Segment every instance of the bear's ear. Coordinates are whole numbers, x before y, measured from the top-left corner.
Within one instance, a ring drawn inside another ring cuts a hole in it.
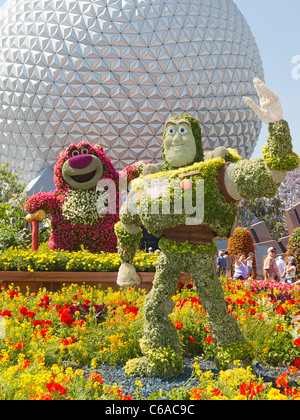
[[[92,147],[95,149],[100,150],[102,153],[103,151],[103,147],[102,146],[98,144],[94,144]]]
[[[58,161],[65,161],[68,157],[68,150],[63,150],[59,153],[58,157]]]

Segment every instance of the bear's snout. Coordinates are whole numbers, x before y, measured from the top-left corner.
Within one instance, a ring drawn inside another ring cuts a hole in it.
[[[87,167],[91,162],[93,158],[92,157],[91,155],[80,155],[70,158],[68,162],[71,168],[76,169],[83,169]]]

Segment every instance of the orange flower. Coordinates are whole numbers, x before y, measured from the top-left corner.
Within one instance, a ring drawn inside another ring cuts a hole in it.
[[[263,391],[264,387],[261,385],[257,384],[257,382],[246,384],[244,381],[241,385],[240,390],[240,395],[242,395],[250,399],[250,400],[254,400],[252,399],[261,392]]]
[[[100,375],[96,373],[93,373],[88,376],[87,381],[96,382],[100,384],[103,384],[103,380],[101,376]]]
[[[25,348],[25,344],[20,342],[18,342],[14,344],[13,349],[14,350]]]
[[[289,381],[288,375],[289,374],[285,373],[281,375],[276,379],[276,384],[279,389],[281,387],[286,388],[288,385],[288,379]]]
[[[30,399],[32,400],[52,400],[52,395],[50,393],[46,393],[40,394],[36,393],[38,394],[35,394],[33,398]]]
[[[203,395],[204,390],[201,388],[193,388],[195,389],[191,389],[190,394],[190,400],[201,400]]]
[[[20,364],[18,369],[21,370],[22,370],[29,366],[30,364],[30,360],[28,359],[23,359],[25,360],[21,363],[23,364]]]

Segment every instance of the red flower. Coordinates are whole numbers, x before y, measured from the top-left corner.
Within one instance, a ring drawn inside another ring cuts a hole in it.
[[[129,307],[129,306],[127,303],[125,310],[124,308],[124,313],[127,314],[132,313],[136,316],[139,309],[137,308],[139,307],[133,306],[134,307]]]
[[[277,309],[276,314],[279,315],[286,315],[286,311],[281,304],[280,304]]]
[[[19,367],[19,371],[20,370],[24,369],[30,365],[30,360],[28,359],[24,359],[22,363]]]
[[[11,299],[15,298],[14,297],[14,296],[18,296],[18,294],[19,292],[15,290],[11,290],[9,293],[10,300]]]
[[[64,323],[69,326],[73,326],[72,325],[74,321],[73,317],[68,313],[70,313],[70,309],[68,308],[64,308],[62,311],[61,317],[60,320],[63,324]]]
[[[189,337],[189,340],[192,344],[195,340],[194,337],[190,336]]]
[[[175,321],[174,324],[175,327],[178,331],[182,329],[183,327],[183,323],[179,321]]]
[[[300,346],[300,338],[299,338],[295,340],[294,343],[295,346]]]
[[[282,326],[277,326],[276,330],[279,331],[280,330],[284,331],[284,327]]]
[[[300,366],[300,358],[296,358],[294,362],[294,365],[299,368]]]
[[[7,310],[5,310],[1,313],[0,314],[0,315],[10,317],[12,316],[12,312]]]
[[[20,307],[19,310],[20,314],[28,318],[32,318],[37,314],[29,310],[24,306]]]
[[[34,333],[34,337],[39,337],[39,335],[42,337],[46,337],[47,333],[49,332],[48,328],[44,327],[45,328],[42,328],[38,331]]]
[[[39,302],[38,307],[44,307],[46,309],[48,308],[49,300],[50,302],[50,298],[46,293],[43,298],[42,297],[40,304]]]
[[[57,383],[51,382],[48,385],[47,383],[46,389],[50,392],[56,392],[61,396],[65,395],[67,391],[63,386]]]
[[[253,308],[249,308],[249,310],[248,308],[246,312],[251,315],[255,315],[256,314],[256,310]]]
[[[72,344],[76,342],[76,339],[73,337],[69,337],[66,339],[61,339],[61,343],[62,343],[66,346]]]
[[[48,320],[34,320],[36,321],[32,321],[32,323],[34,326],[41,325],[49,326],[52,325],[52,321]]]
[[[211,334],[209,337],[204,340],[207,344],[211,344],[213,341]]]
[[[26,307],[23,306],[19,308],[19,311],[21,315],[26,316],[28,311]]]

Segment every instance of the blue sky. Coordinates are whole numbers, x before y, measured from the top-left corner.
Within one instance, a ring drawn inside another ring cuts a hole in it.
[[[293,139],[294,149],[300,156],[300,26],[299,22],[300,12],[300,0],[235,0],[235,2],[240,9],[249,24],[256,39],[264,65],[265,75],[265,80],[268,87],[277,92],[280,96],[284,111],[284,118],[289,122]],[[265,141],[267,133],[267,125],[264,124],[258,143],[254,152],[253,157],[261,157],[261,148]],[[0,0],[0,6],[4,4],[5,0]],[[297,62],[299,65],[296,69]],[[293,65],[293,58],[295,62]]]
[[[243,14],[251,28],[259,48],[264,66],[265,76],[265,81],[269,88],[277,92],[280,96],[284,112],[284,117],[289,123],[293,139],[294,149],[300,156],[300,65],[296,68],[296,64],[292,63],[293,58],[298,56],[298,63],[300,64],[300,27],[299,23],[300,11],[300,0],[235,0],[235,2]],[[259,140],[254,153],[252,157],[261,157],[261,148],[265,141],[267,133],[267,125],[264,124]],[[292,78],[298,75],[298,80]]]

